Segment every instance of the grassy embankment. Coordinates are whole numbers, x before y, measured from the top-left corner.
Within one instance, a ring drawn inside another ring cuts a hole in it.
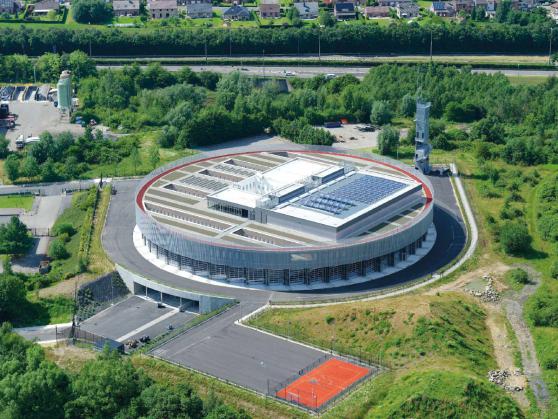
[[[330,417],[387,417],[414,413],[418,417],[430,417],[434,415],[459,413],[471,416],[484,417],[489,410],[511,413],[518,413],[518,408],[506,394],[484,381],[487,370],[497,367],[492,350],[490,334],[485,323],[486,313],[470,297],[453,293],[424,296],[413,295],[370,302],[362,302],[306,309],[276,309],[267,311],[251,321],[252,325],[281,334],[289,334],[296,339],[359,357],[379,358],[382,363],[391,366],[392,370],[368,382],[325,416]],[[485,403],[476,403],[477,398],[485,398]]]

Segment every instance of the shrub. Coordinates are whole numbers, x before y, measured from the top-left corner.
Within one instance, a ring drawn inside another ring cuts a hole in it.
[[[72,236],[76,233],[75,229],[71,224],[67,223],[62,223],[60,224],[55,226],[53,230],[53,234],[56,236],[63,235],[61,234],[66,234],[71,237]]]
[[[392,114],[389,108],[387,103],[383,101],[376,101],[373,105],[371,113],[370,118],[371,123],[375,125],[384,125],[389,123],[392,118]]]
[[[516,268],[511,270],[506,273],[506,278],[516,283],[521,284],[525,284],[529,283],[529,278],[528,273],[524,270],[520,268]]]
[[[383,155],[392,154],[396,151],[399,141],[399,132],[394,128],[390,126],[385,126],[382,130],[379,135],[378,140],[378,147],[379,153]]]
[[[66,248],[64,242],[60,239],[55,239],[50,245],[48,253],[49,257],[50,257],[57,260],[61,259],[65,259],[69,257],[69,253]]]
[[[550,270],[550,276],[555,279],[558,279],[558,260],[555,260],[552,264]]]
[[[329,315],[327,316],[326,316],[325,320],[327,324],[331,324],[335,321],[335,317],[334,317],[330,315]]]
[[[502,225],[499,236],[500,243],[504,252],[511,255],[518,255],[524,253],[530,249],[532,239],[525,225],[517,222],[507,222]]]

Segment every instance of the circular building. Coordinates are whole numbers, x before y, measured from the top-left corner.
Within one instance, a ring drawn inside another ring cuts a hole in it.
[[[424,256],[433,245],[436,235],[433,225],[433,193],[429,181],[413,168],[383,157],[336,150],[328,147],[313,147],[305,149],[247,150],[229,154],[198,154],[154,171],[143,180],[137,189],[135,242],[138,249],[147,258],[162,260],[171,268],[189,278],[250,287],[294,290],[342,286],[347,283],[368,281],[407,267]]]

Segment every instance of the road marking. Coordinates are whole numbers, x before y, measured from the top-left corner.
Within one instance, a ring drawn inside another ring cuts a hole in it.
[[[122,342],[128,339],[134,335],[160,322],[176,314],[179,311],[176,309],[174,309],[151,321],[116,339],[114,340],[121,342]]]

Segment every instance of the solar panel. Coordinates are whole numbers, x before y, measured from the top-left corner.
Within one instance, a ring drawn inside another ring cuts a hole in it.
[[[348,179],[347,182],[341,182],[321,191],[323,192],[313,194],[301,200],[301,204],[304,206],[317,209],[337,215],[350,210],[355,207],[366,205],[370,205],[383,199],[404,188],[407,184],[380,177],[359,174]]]

